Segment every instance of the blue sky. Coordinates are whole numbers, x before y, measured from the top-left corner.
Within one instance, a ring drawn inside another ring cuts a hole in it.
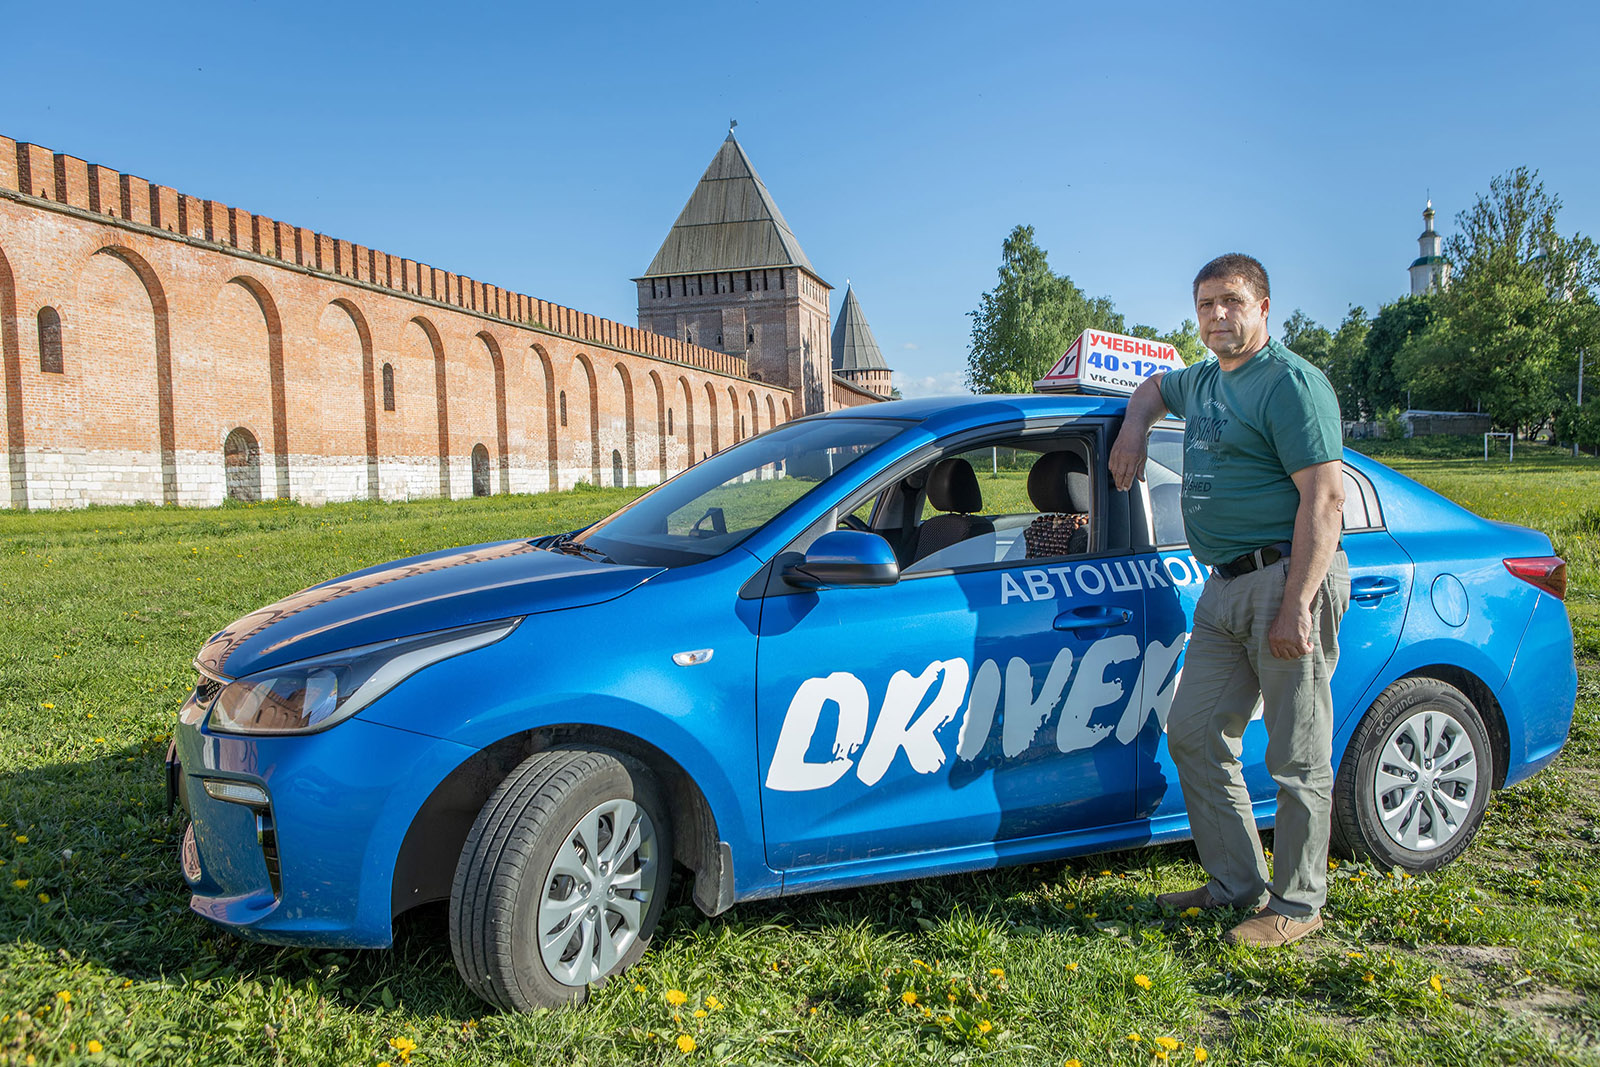
[[[974,306],[994,280],[1002,238],[1017,223],[1032,223],[1055,268],[1136,320],[1167,329],[1191,313],[1188,282],[1201,262],[1222,251],[1252,251],[1272,272],[1275,321],[1299,307],[1331,327],[1353,303],[1371,310],[1406,291],[1424,197],[1431,191],[1443,233],[1493,176],[1527,164],[1564,200],[1563,231],[1600,232],[1600,98],[1592,55],[1600,22],[1593,5],[1383,4],[1324,5],[699,3],[430,5],[7,5],[8,61],[0,131],[216,200],[625,322],[635,322],[634,286],[725,135],[729,119],[839,307],[848,278],[906,394],[959,389]]]

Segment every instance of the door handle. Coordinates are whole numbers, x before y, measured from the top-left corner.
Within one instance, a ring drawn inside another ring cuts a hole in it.
[[[1054,620],[1053,629],[1067,631],[1096,628],[1109,628],[1127,624],[1132,618],[1132,610],[1120,608],[1088,607],[1069,610],[1059,615]]]
[[[1400,583],[1397,579],[1389,577],[1362,577],[1352,581],[1351,600],[1363,602],[1374,602],[1400,591]]]

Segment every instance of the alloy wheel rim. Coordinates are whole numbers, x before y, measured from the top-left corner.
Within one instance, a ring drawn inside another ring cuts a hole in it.
[[[577,821],[562,843],[544,877],[534,933],[544,965],[554,979],[565,985],[579,987],[599,980],[614,970],[640,937],[641,926],[654,895],[658,861],[656,832],[648,814],[632,800],[617,798],[600,803]]]
[[[1413,852],[1428,852],[1446,844],[1465,830],[1478,790],[1478,767],[1480,755],[1464,725],[1451,714],[1428,709],[1396,723],[1380,746],[1370,793],[1372,809],[1386,836],[1396,845]]]

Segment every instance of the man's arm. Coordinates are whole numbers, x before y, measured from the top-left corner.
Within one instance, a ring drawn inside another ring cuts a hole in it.
[[[1344,495],[1342,462],[1335,460],[1305,467],[1291,475],[1301,497],[1296,516],[1285,591],[1279,613],[1271,625],[1268,635],[1269,646],[1275,658],[1292,659],[1311,653],[1311,608],[1316,594],[1327,573],[1340,538]]]
[[[1118,490],[1125,491],[1144,476],[1150,429],[1169,412],[1160,392],[1159,375],[1143,380],[1130,397],[1121,429],[1108,458],[1108,466],[1113,480]]]

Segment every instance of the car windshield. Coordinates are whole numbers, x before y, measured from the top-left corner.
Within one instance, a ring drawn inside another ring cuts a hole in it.
[[[718,556],[739,544],[822,482],[906,429],[909,423],[890,420],[845,418],[805,420],[780,426],[700,462],[571,540],[616,562],[633,565],[680,566]]]

